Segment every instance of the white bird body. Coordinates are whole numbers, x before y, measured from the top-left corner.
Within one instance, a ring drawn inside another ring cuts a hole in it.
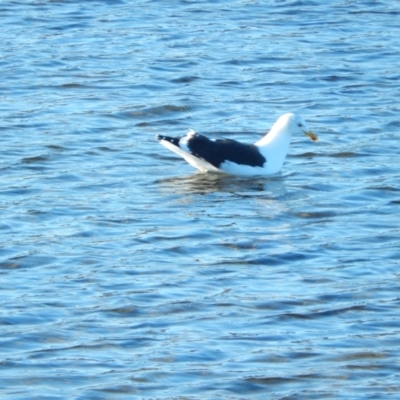
[[[290,145],[292,134],[303,133],[315,141],[319,140],[316,135],[306,129],[304,121],[297,115],[290,113],[281,116],[266,135],[255,144],[245,144],[229,139],[211,140],[204,136],[196,134],[192,129],[184,138],[175,138],[159,135],[157,137],[162,145],[184,158],[190,164],[202,172],[213,172],[244,176],[271,175],[278,173],[282,167]]]

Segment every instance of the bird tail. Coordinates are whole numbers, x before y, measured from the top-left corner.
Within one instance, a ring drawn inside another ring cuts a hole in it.
[[[160,141],[166,141],[174,145],[179,147],[179,142],[180,138],[176,138],[162,135],[156,135],[156,139]]]

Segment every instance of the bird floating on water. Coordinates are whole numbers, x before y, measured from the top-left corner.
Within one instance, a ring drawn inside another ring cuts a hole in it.
[[[202,172],[212,172],[246,176],[271,175],[278,173],[281,169],[288,151],[292,135],[303,133],[314,141],[318,140],[318,136],[307,128],[302,118],[292,113],[288,113],[281,116],[274,124],[269,132],[260,140],[253,144],[246,144],[230,139],[210,139],[190,129],[186,136],[178,138],[161,135],[157,135],[157,138],[163,146],[181,156],[190,164]]]

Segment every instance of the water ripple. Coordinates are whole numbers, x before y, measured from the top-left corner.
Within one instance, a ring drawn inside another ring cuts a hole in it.
[[[1,329],[0,380],[3,398],[102,399],[126,397],[155,398],[260,398],[386,398],[398,394],[399,233],[398,86],[398,3],[393,0],[352,2],[337,0],[331,2],[277,1],[196,2],[104,1],[82,3],[77,1],[3,2],[0,7],[3,16],[1,104],[0,223]],[[184,135],[190,127],[213,138],[225,137],[254,143],[281,113],[299,112],[321,139],[317,144],[295,137],[281,175],[267,179],[234,177],[195,173],[190,166],[157,144],[155,134]]]

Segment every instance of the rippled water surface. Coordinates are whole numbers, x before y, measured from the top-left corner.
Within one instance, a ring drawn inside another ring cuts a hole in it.
[[[400,216],[400,112],[399,1],[391,0],[287,1],[283,0],[189,1],[65,1],[3,1],[1,5],[0,80],[0,217],[0,397],[10,399],[106,399],[129,398],[174,399],[394,399],[400,397]],[[267,179],[201,174],[155,141],[155,134],[184,135],[189,127],[211,137],[228,137],[253,143],[285,112],[299,112],[321,139],[317,144],[302,137],[295,137],[281,175]]]

